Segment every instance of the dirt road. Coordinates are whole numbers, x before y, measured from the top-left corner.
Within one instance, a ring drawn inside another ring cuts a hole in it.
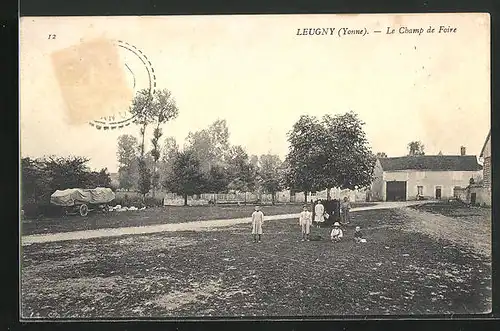
[[[447,240],[470,248],[476,253],[486,257],[491,257],[491,215],[489,218],[482,216],[457,218],[423,211],[419,211],[409,208],[404,208],[403,211],[408,221],[402,224],[401,230],[426,234],[432,238],[439,240]]]
[[[87,239],[105,237],[113,237],[125,235],[135,235],[174,231],[196,231],[205,230],[213,228],[224,227],[245,223],[250,223],[252,219],[248,218],[227,219],[219,220],[197,221],[181,223],[133,227],[114,228],[66,232],[36,235],[23,236],[21,242],[23,246],[35,243],[53,242],[62,241]],[[367,210],[386,209],[401,208],[417,204],[421,204],[422,202],[409,201],[407,202],[388,202],[382,203],[372,206],[353,208],[351,212]],[[299,214],[285,214],[281,215],[265,216],[265,221],[283,220],[293,218],[297,218]]]

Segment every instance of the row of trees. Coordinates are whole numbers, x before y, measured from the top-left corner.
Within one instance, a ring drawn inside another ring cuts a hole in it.
[[[159,181],[151,181],[154,189],[162,187],[171,192],[181,194],[187,201],[187,196],[202,193],[219,193],[231,191],[253,191],[274,194],[280,190],[286,188],[307,193],[336,187],[353,189],[370,185],[376,156],[372,153],[362,127],[364,123],[352,112],[344,114],[332,116],[326,115],[320,119],[309,116],[301,116],[288,134],[290,149],[284,162],[276,155],[249,156],[241,146],[234,146],[229,143],[229,132],[225,120],[218,120],[205,129],[190,133],[186,139],[185,146],[182,152],[174,138],[169,137],[165,140],[159,162]],[[118,139],[118,157],[120,164],[120,187],[127,189],[136,188],[144,194],[148,192],[141,185],[141,176],[134,162],[139,144],[136,138],[125,134]],[[145,163],[154,164],[154,159],[146,154]],[[139,179],[138,185],[134,188],[134,183]]]
[[[87,164],[89,159],[83,157],[73,156],[68,157],[46,157],[37,159],[33,159],[28,157],[21,159],[21,172],[22,178],[21,182],[22,202],[23,206],[28,205],[43,205],[50,203],[50,195],[57,190],[72,188],[84,188],[107,187],[111,187],[111,179],[106,168],[96,171],[91,171]]]
[[[178,152],[173,161],[171,170],[168,174],[165,181],[165,188],[172,192],[183,195],[185,204],[187,204],[187,195],[203,193],[218,193],[232,191],[246,192],[247,191],[255,191],[259,193],[271,193],[274,204],[275,198],[275,194],[284,187],[282,179],[283,169],[283,164],[278,155],[261,155],[260,158],[256,156],[249,158],[247,154],[240,146],[232,147],[233,154],[231,153],[227,162],[212,165],[204,169],[204,165],[196,154],[194,150],[190,149]]]
[[[284,184],[282,178],[282,160],[276,155],[249,156],[243,147],[229,144],[229,131],[225,120],[217,120],[207,128],[196,132],[190,132],[186,139],[184,148],[182,151],[173,136],[165,138],[163,148],[159,148],[160,156],[156,162],[151,152],[145,153],[144,160],[147,167],[157,167],[157,180],[150,179],[151,189],[157,190],[163,188],[171,192],[181,194],[187,200],[188,195],[204,193],[220,193],[232,191],[255,191],[273,194],[281,189]],[[118,138],[119,179],[121,188],[138,190],[145,195],[150,190],[146,185],[142,185],[141,178],[148,178],[140,175],[137,154],[140,153],[141,146],[137,139],[130,135],[123,135]]]

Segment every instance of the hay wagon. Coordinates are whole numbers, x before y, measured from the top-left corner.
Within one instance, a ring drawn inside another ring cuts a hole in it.
[[[50,202],[55,205],[60,206],[64,209],[65,214],[70,215],[78,214],[81,216],[87,216],[89,212],[97,210],[107,213],[109,210],[109,203],[115,199],[115,193],[109,188],[98,187],[94,189],[83,189],[75,188],[63,190],[57,190],[51,195]]]

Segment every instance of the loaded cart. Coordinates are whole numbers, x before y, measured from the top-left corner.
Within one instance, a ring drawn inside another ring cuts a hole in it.
[[[94,189],[83,189],[75,188],[63,190],[57,190],[51,195],[50,202],[55,205],[63,207],[67,215],[75,214],[79,214],[82,216],[86,216],[89,211],[100,210],[104,212],[109,212],[109,203],[115,199],[115,193],[109,188],[98,187]]]

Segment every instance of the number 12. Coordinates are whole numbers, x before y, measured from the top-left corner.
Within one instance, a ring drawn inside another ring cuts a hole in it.
[[[56,39],[56,35],[54,34],[49,34],[48,37],[48,39]]]

